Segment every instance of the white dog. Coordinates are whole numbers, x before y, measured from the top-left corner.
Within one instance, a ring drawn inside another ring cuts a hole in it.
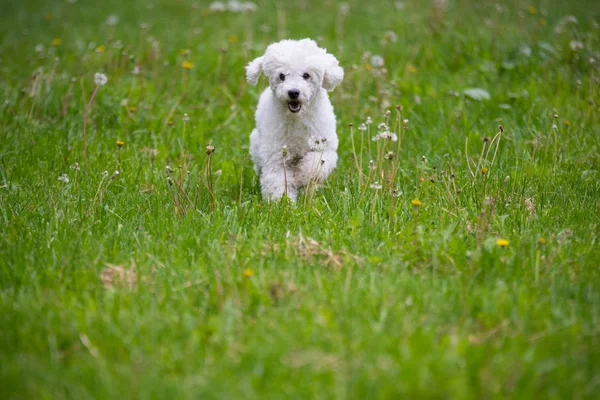
[[[250,62],[246,68],[246,76],[249,83],[255,86],[262,71],[269,78],[270,86],[261,94],[256,113],[256,127],[250,135],[250,151],[256,172],[260,177],[261,188],[263,197],[269,200],[278,200],[285,194],[293,201],[297,199],[298,191],[308,185],[322,183],[335,168],[337,160],[338,139],[336,133],[336,119],[327,91],[331,91],[343,80],[344,72],[337,59],[310,39],[296,40],[285,40],[269,45],[264,55]]]

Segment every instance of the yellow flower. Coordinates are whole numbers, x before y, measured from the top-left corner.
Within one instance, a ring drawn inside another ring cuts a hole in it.
[[[537,8],[535,6],[531,5],[528,8],[528,12],[531,14],[537,14],[538,12]]]
[[[54,38],[52,41],[52,45],[55,46],[59,46],[62,42],[61,38]]]
[[[96,53],[102,53],[106,51],[106,47],[105,45],[102,45],[98,46],[95,50]]]
[[[373,68],[373,66],[372,65],[367,63],[365,67],[367,71],[371,71]]]
[[[126,143],[123,141],[117,140],[116,143],[118,147],[119,148],[120,148]]]
[[[190,54],[190,50],[188,49],[181,49],[180,52],[180,54],[186,56]]]
[[[411,204],[416,207],[420,207],[422,205],[422,201],[421,201],[417,199],[413,199],[412,201],[411,199]]]
[[[569,120],[565,120],[564,123],[564,125],[568,127],[569,125],[570,127],[570,121]]]
[[[542,237],[539,237],[538,239],[538,243],[541,245],[545,244],[546,243],[546,239]]]
[[[228,38],[229,43],[236,43],[238,40],[238,36],[236,35],[229,35]]]
[[[253,276],[254,272],[252,269],[251,269],[248,268],[243,271],[243,275],[248,278],[252,276]]]
[[[408,72],[413,73],[414,73],[418,70],[417,69],[413,64],[409,64],[407,67]]]
[[[545,26],[547,25],[547,21],[546,18],[541,18],[539,22],[541,24],[539,25]]]
[[[498,239],[496,242],[496,244],[500,247],[506,248],[509,244],[509,240],[505,239]]]
[[[488,168],[484,167],[481,169],[482,176],[483,175],[484,175],[488,172]]]
[[[182,65],[181,65],[184,69],[188,69],[188,70],[192,68],[193,68],[193,63],[192,63],[189,61],[183,61]]]

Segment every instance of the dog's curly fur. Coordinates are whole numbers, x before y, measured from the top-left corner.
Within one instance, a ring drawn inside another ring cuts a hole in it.
[[[268,200],[278,200],[286,193],[292,201],[296,200],[299,190],[307,186],[308,182],[322,183],[335,168],[337,160],[338,139],[336,133],[336,117],[327,93],[332,90],[343,81],[344,73],[337,59],[310,39],[286,40],[269,45],[264,55],[250,62],[246,68],[246,76],[249,83],[255,86],[262,71],[269,78],[270,86],[261,94],[256,113],[256,127],[250,135],[250,151],[256,172],[260,177],[261,188],[263,197]],[[288,152],[284,167],[283,146],[287,146]]]

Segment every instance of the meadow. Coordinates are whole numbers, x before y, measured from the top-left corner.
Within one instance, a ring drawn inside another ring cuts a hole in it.
[[[370,398],[596,398],[600,392],[600,222],[599,121],[600,5],[595,0],[491,1],[261,1],[239,4],[184,0],[116,1],[2,0],[0,30],[0,397],[8,399],[45,398],[359,399]],[[244,66],[275,40],[310,37],[336,56],[345,70],[345,81],[330,95],[338,118],[339,166],[323,188],[305,191],[296,204],[263,202],[247,148],[258,96],[268,82],[264,75],[255,88],[245,81]],[[374,141],[380,131],[392,132]]]

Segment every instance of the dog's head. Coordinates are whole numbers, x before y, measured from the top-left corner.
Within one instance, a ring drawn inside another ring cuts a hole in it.
[[[246,66],[246,76],[249,83],[255,86],[262,71],[269,78],[270,86],[278,100],[287,106],[290,112],[297,113],[301,111],[304,104],[309,104],[316,93],[322,88],[331,91],[343,80],[344,72],[336,58],[324,49],[320,48],[312,39],[297,40],[284,40],[270,45],[263,56],[257,58]]]

